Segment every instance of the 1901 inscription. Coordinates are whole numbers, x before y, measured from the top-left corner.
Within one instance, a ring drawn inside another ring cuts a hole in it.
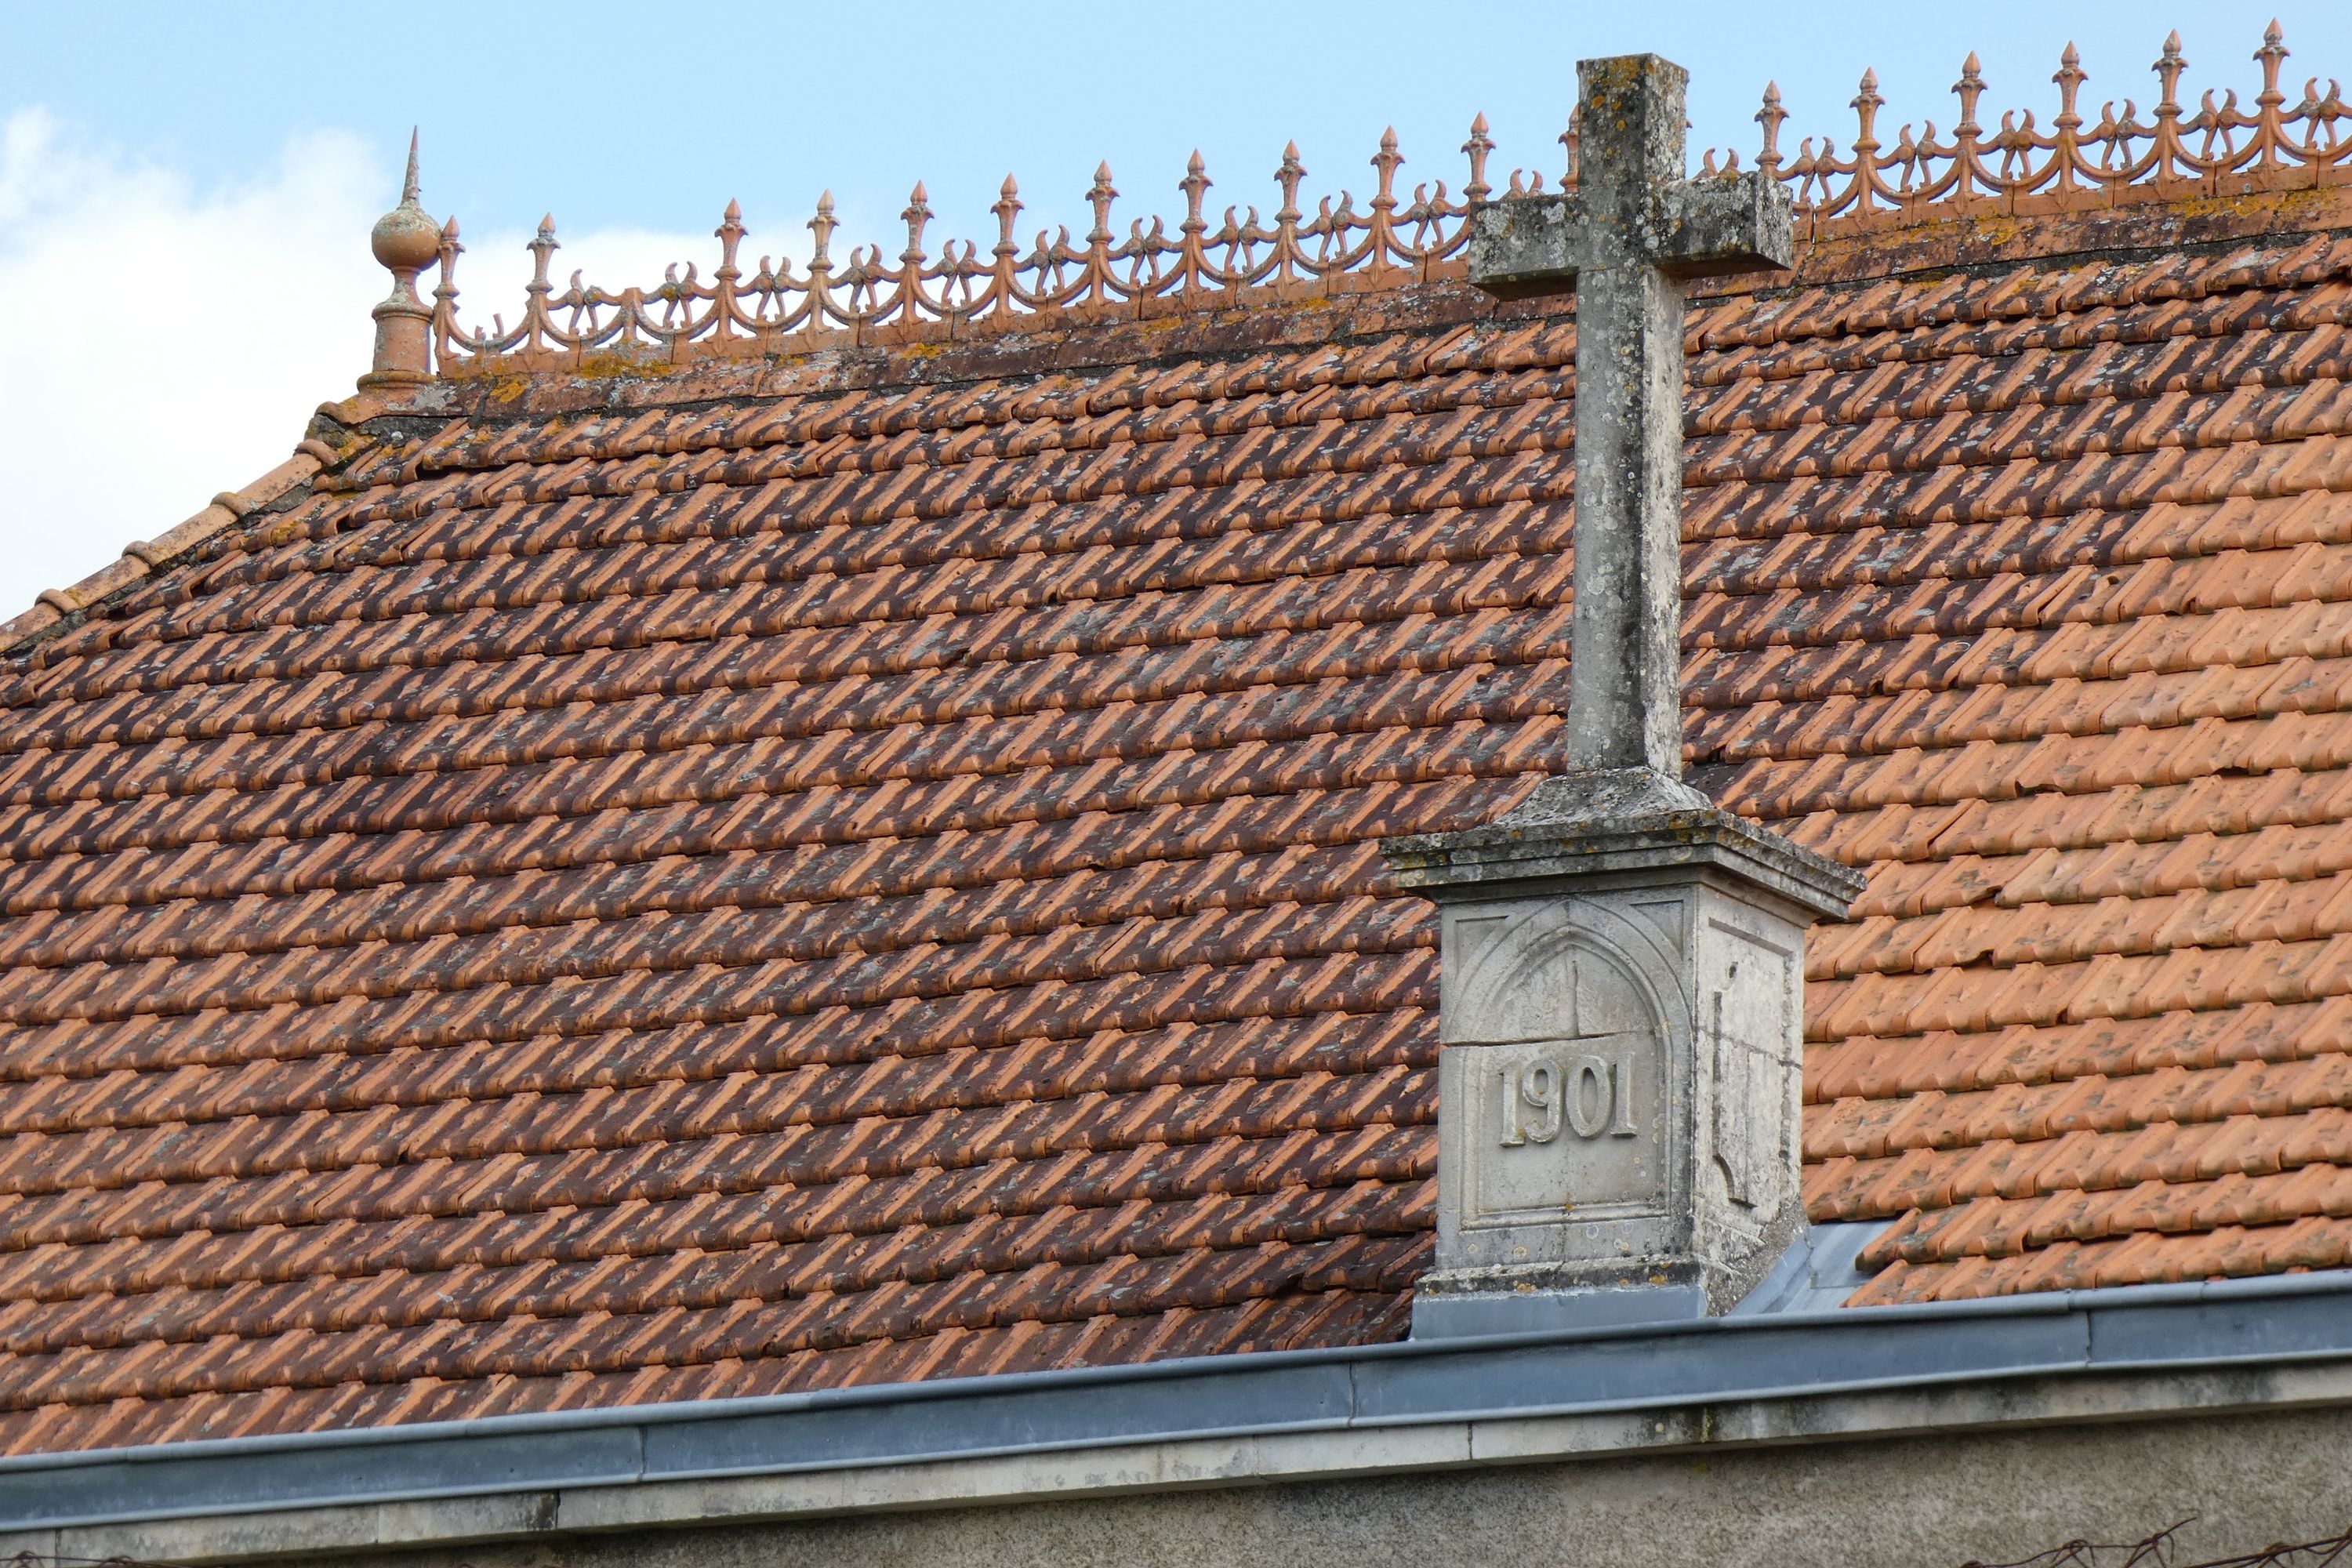
[[[1503,1104],[1498,1143],[1503,1147],[1550,1143],[1564,1127],[1579,1139],[1638,1136],[1633,1119],[1633,1066],[1628,1053],[1621,1049],[1607,1058],[1587,1054],[1538,1056],[1531,1061],[1505,1059],[1498,1073]]]
[[[1600,1034],[1454,1047],[1479,1155],[1468,1161],[1461,1223],[1467,1227],[1558,1222],[1567,1213],[1589,1220],[1653,1210],[1663,1199],[1666,1172],[1664,1139],[1664,1041],[1655,1029],[1629,1029]]]

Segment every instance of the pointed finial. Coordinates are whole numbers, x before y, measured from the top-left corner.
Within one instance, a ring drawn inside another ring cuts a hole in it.
[[[1298,190],[1306,173],[1294,138],[1287,142],[1276,178],[1282,194],[1282,203],[1276,214],[1277,228],[1286,232],[1294,226],[1301,215],[1297,205]]]
[[[822,191],[816,205],[815,213],[807,226],[815,237],[810,270],[821,278],[830,270],[829,239],[836,226],[834,199],[829,189]]]
[[[1468,138],[1460,150],[1468,156],[1470,163],[1469,179],[1464,192],[1465,202],[1472,206],[1482,205],[1493,189],[1486,178],[1486,166],[1492,151],[1493,143],[1486,116],[1480,111],[1474,118]]]
[[[908,226],[907,247],[900,253],[900,260],[910,268],[918,267],[925,258],[923,235],[931,216],[926,185],[919,179],[912,187],[908,206],[902,211],[902,218]]]
[[[2081,122],[2076,105],[2080,86],[2088,77],[2080,68],[2080,54],[2075,45],[2070,40],[2063,50],[2060,68],[2051,79],[2061,87],[2061,109],[2056,123],[2061,132],[2072,132]]]
[[[1181,229],[1188,237],[1204,233],[1206,226],[1202,213],[1205,193],[1213,184],[1206,174],[1203,155],[1195,148],[1188,161],[1186,176],[1179,183],[1179,189],[1186,197],[1186,215]]]
[[[2177,29],[2168,33],[2158,59],[2150,68],[2159,77],[2160,88],[2157,113],[2159,121],[2177,120],[2180,112],[2178,96],[2179,84],[2188,64],[2183,56],[2180,37]]]
[[[2261,64],[2263,73],[2263,88],[2258,100],[2268,111],[2283,100],[2277,86],[2280,69],[2289,52],[2283,44],[2283,30],[2274,17],[2264,30],[2263,46],[2252,57]]]
[[[1023,206],[1019,199],[1017,183],[1013,175],[1008,173],[1002,184],[998,202],[993,204],[992,210],[999,219],[1000,235],[992,252],[998,258],[1002,268],[1009,269],[1019,250],[1013,237],[1014,225]]]
[[[1849,102],[1857,114],[1857,130],[1853,143],[1858,154],[1865,159],[1878,150],[1879,145],[1874,133],[1875,114],[1885,102],[1878,89],[1878,81],[1874,68],[1865,68],[1860,79],[1857,96]]]
[[[1118,194],[1113,185],[1111,171],[1106,160],[1099,163],[1087,198],[1094,213],[1095,224],[1087,237],[1089,245],[1106,247],[1112,240],[1108,216],[1110,207]]]
[[[1372,205],[1376,211],[1386,212],[1394,206],[1393,188],[1396,170],[1404,161],[1399,151],[1399,143],[1395,129],[1391,126],[1385,130],[1381,139],[1379,151],[1370,161],[1376,172],[1377,184]]]
[[[526,247],[534,256],[534,280],[527,289],[531,291],[545,292],[551,287],[548,280],[549,268],[553,252],[562,247],[556,235],[551,212],[543,216],[533,238]]]
[[[1776,177],[1782,160],[1778,146],[1780,130],[1787,116],[1776,80],[1768,80],[1762,98],[1761,109],[1753,118],[1762,126],[1762,145],[1758,159],[1758,167],[1769,177]]]
[[[400,204],[375,223],[369,237],[373,256],[394,277],[391,293],[372,310],[377,331],[370,373],[361,380],[362,386],[429,380],[429,331],[432,310],[415,293],[416,276],[441,256],[441,226],[419,206],[418,134],[414,128]]]
[[[734,284],[740,275],[738,261],[740,243],[749,231],[742,222],[740,203],[731,197],[724,211],[721,223],[713,234],[721,241],[721,261],[715,276],[719,287],[731,297]],[[727,330],[722,311],[720,331],[723,334]]]
[[[454,277],[456,259],[466,249],[460,242],[460,232],[457,219],[453,214],[442,226],[439,237],[437,282],[434,293],[437,319],[436,332],[454,323],[458,291]]]
[[[1978,120],[1978,107],[1986,86],[1982,76],[1979,56],[1972,49],[1965,58],[1959,80],[1951,89],[1960,98],[1960,119],[1955,129],[1956,137],[1962,143],[1972,142],[1982,131]]]

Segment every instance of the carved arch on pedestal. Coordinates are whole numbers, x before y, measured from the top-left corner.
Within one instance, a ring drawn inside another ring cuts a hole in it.
[[[1631,1027],[1658,1028],[1668,1041],[1689,1039],[1694,1019],[1682,982],[1683,960],[1659,927],[1591,900],[1570,897],[1506,918],[1468,954],[1459,981],[1446,999],[1447,1009],[1475,1032],[1448,1034],[1448,1043],[1479,1043],[1605,1033]],[[1561,991],[1563,978],[1580,1010],[1596,1016],[1546,1016],[1549,994]]]

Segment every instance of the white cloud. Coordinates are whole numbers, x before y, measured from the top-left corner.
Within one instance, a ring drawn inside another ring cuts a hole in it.
[[[0,130],[0,620],[26,608],[43,587],[66,585],[107,564],[130,541],[154,537],[202,508],[215,493],[248,483],[288,457],[318,404],[347,395],[367,366],[373,331],[369,311],[389,283],[368,252],[367,230],[396,194],[397,170],[351,135],[329,131],[291,140],[275,164],[233,184],[205,190],[169,166],[89,145],[39,110],[15,112]],[[578,265],[595,281],[658,280],[663,264],[692,256],[709,271],[717,247],[710,238],[621,231],[567,239],[557,258],[559,280]],[[521,230],[471,237],[459,276],[469,321],[502,310],[513,321],[530,269]]]
[[[387,176],[351,137],[330,132],[290,142],[276,166],[236,188],[202,192],[176,172],[80,146],[41,110],[16,112],[0,133],[0,616],[17,613],[42,587],[66,584],[106,564],[129,541],[157,535],[203,507],[214,493],[247,483],[288,456],[317,403],[349,392],[368,354],[373,328],[366,312],[382,276],[364,241]]]

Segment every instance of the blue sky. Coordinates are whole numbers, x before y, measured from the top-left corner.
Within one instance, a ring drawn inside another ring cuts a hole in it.
[[[61,5],[6,0],[0,81],[0,616],[163,529],[284,456],[312,405],[348,391],[366,355],[367,310],[383,285],[365,253],[365,226],[392,199],[410,125],[424,129],[425,206],[465,224],[468,314],[513,310],[528,264],[519,247],[542,212],[554,212],[572,265],[612,285],[713,249],[709,234],[730,196],[742,200],[751,251],[806,252],[805,220],[821,188],[835,193],[846,242],[899,243],[897,215],[919,178],[938,216],[931,237],[993,235],[987,207],[1009,171],[1030,205],[1023,227],[1081,221],[1093,167],[1110,162],[1127,216],[1180,211],[1174,185],[1197,146],[1215,184],[1211,203],[1273,205],[1271,174],[1286,140],[1298,141],[1313,194],[1367,184],[1366,161],[1392,123],[1407,157],[1403,180],[1460,179],[1459,145],[1474,112],[1488,114],[1501,166],[1555,167],[1578,57],[1651,48],[1691,68],[1695,144],[1755,146],[1753,111],[1766,79],[1778,79],[1790,117],[1787,136],[1848,133],[1856,78],[1875,67],[1892,128],[1929,117],[1948,128],[1960,58],[1981,54],[1990,109],[2054,106],[2051,75],[2067,41],[2080,45],[2091,100],[2151,97],[2149,68],[2168,26],[2182,31],[2191,89],[2256,87],[2252,53],[2273,14],[2285,26],[2291,100],[2307,75],[2352,77],[2352,6],[2344,0],[2148,5],[1976,4],[1402,5],[509,5],[386,8],[257,4]],[[125,453],[122,400],[131,385],[158,438]]]

